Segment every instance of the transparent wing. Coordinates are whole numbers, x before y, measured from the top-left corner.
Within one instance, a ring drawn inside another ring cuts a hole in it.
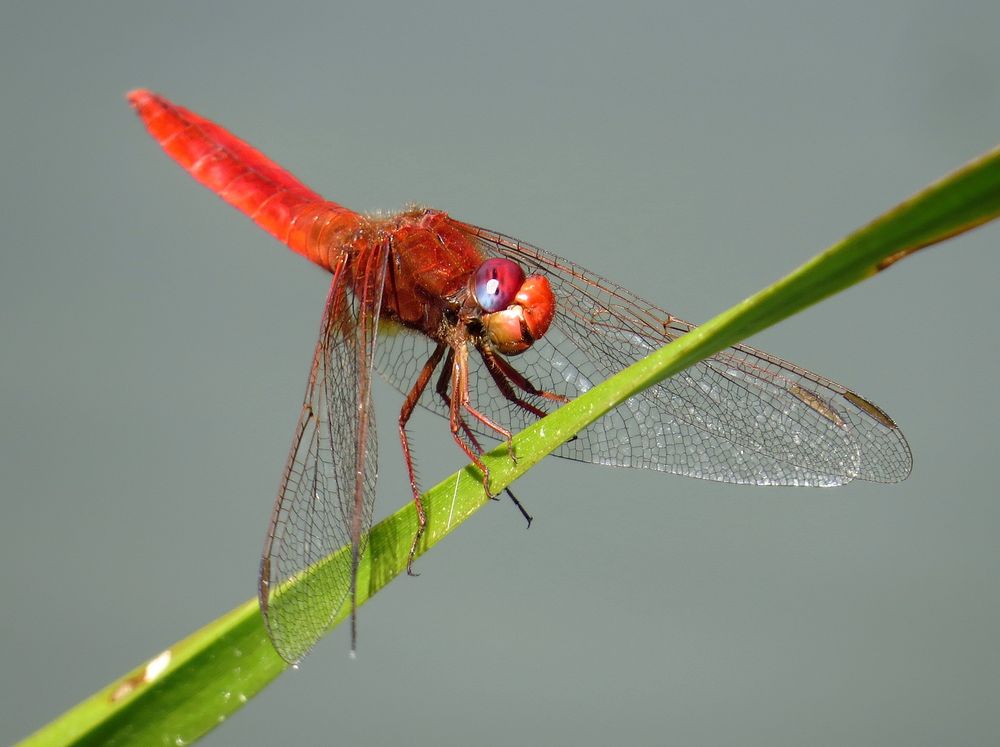
[[[302,409],[271,518],[261,563],[259,600],[267,631],[278,653],[289,662],[297,662],[323,634],[349,595],[354,599],[357,568],[371,524],[377,474],[377,445],[370,386],[372,361],[385,266],[385,253],[374,252],[366,270],[370,281],[359,299],[349,292],[345,257],[337,266],[329,294]],[[353,552],[333,554],[348,544]]]
[[[587,462],[658,470],[717,481],[766,485],[840,485],[854,479],[893,483],[908,476],[912,462],[908,445],[893,421],[878,407],[839,384],[749,346],[739,345],[705,360],[626,401],[554,452],[560,456]],[[574,397],[694,327],[621,287],[559,257],[501,234],[463,224],[485,256],[503,256],[520,263],[526,273],[547,275],[556,297],[557,314],[545,337],[509,362],[538,388]],[[475,354],[469,392],[474,406],[515,432],[530,424],[535,417],[504,398]],[[377,369],[402,391],[432,347],[417,335],[398,335],[385,343],[376,360]],[[420,403],[441,415],[447,414],[439,397],[429,390]],[[525,397],[546,412],[556,406],[547,400]],[[486,437],[494,436],[475,423],[469,425]]]

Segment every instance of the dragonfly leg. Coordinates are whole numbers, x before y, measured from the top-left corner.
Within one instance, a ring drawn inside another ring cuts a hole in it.
[[[518,396],[511,386],[509,379],[501,369],[496,365],[496,359],[488,355],[483,355],[482,358],[491,377],[504,398],[521,409],[536,417],[541,418],[548,413],[524,399]]]
[[[438,345],[426,362],[420,372],[413,386],[407,395],[401,409],[398,422],[399,434],[410,483],[418,518],[418,527],[411,546],[407,566],[408,575],[419,575],[414,573],[412,568],[417,546],[426,526],[426,515],[422,504],[413,461],[406,431],[406,426],[413,412],[435,369],[441,360],[445,350],[445,345]]]
[[[454,358],[454,354],[453,350],[449,348],[446,358],[436,385],[436,393],[440,396],[449,412],[451,411],[451,398],[448,391],[451,380],[451,374]],[[461,427],[466,437],[477,451],[482,454],[484,450],[469,427],[464,418],[460,416],[459,418]]]
[[[436,386],[436,391],[450,411],[452,401],[448,391],[450,380],[450,372],[452,368],[454,357],[454,351],[449,349],[447,356]],[[474,449],[481,455],[484,451],[482,446],[464,418],[459,411],[459,422],[462,430]],[[525,519],[529,528],[534,518],[529,514],[518,499],[508,487],[503,490]],[[492,500],[496,500],[495,496],[490,496]]]
[[[454,355],[448,355],[452,361],[451,372],[451,395],[449,405],[449,423],[453,439],[482,474],[484,489],[489,497],[493,497],[489,484],[489,470],[480,457],[481,449],[475,449],[467,443],[460,435],[460,431],[469,432],[468,426],[464,424],[462,409],[466,409],[468,401],[468,390],[467,351],[464,345],[459,345],[456,351],[453,347]]]
[[[456,397],[460,407],[485,426],[499,434],[509,443],[512,438],[512,433],[472,406],[469,395],[468,360],[468,349],[462,346],[458,354],[458,360],[455,368],[457,379],[453,388],[453,393]]]
[[[491,374],[494,374],[493,367],[508,380],[513,383],[524,392],[534,396],[539,396],[556,402],[563,403],[569,402],[570,398],[557,393],[538,389],[522,374],[505,359],[496,355],[492,350],[479,350]],[[515,397],[507,397],[517,404],[521,404],[521,400]]]
[[[505,359],[496,355],[490,350],[480,349],[482,359],[495,384],[507,400],[539,418],[549,414],[518,396],[511,387],[511,382],[529,395],[538,396],[560,403],[566,403],[570,401],[569,397],[557,393],[539,389],[532,384],[525,376],[518,371]],[[511,447],[509,451],[512,459],[516,460],[516,455]],[[570,440],[574,440],[578,437],[574,435]]]
[[[480,348],[479,353],[493,381],[505,399],[532,415],[539,418],[544,417],[547,413],[533,404],[518,396],[511,385],[512,380],[525,391],[533,395],[539,395],[544,394],[535,388],[522,376],[508,364],[502,365],[500,360],[491,350]],[[513,442],[508,438],[507,443],[508,453],[511,459],[516,463],[516,454],[513,447]],[[560,395],[550,395],[554,398]]]
[[[449,350],[436,386],[437,393],[451,413],[452,409],[452,399],[448,390],[451,383],[451,375],[454,359],[454,350]],[[481,456],[485,450],[459,410],[457,417],[458,423],[468,442],[477,454]],[[468,453],[466,446],[460,443],[464,452]],[[497,500],[495,496],[490,495],[490,500]]]
[[[447,356],[436,386],[437,393],[451,413],[452,409],[452,399],[448,390],[451,383],[454,358],[454,351],[450,349]],[[460,428],[476,453],[481,456],[485,451],[459,409],[456,415]],[[463,451],[468,454],[468,446],[460,443]]]

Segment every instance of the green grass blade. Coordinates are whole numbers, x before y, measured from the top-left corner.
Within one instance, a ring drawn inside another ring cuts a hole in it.
[[[496,492],[511,483],[568,438],[640,390],[875,273],[915,251],[985,223],[1000,214],[1000,149],[994,150],[923,191],[841,241],[783,279],[598,386],[516,436],[513,442],[519,459],[513,464],[504,446],[485,456]],[[167,652],[87,699],[24,741],[25,745],[91,744],[120,745],[160,743],[187,744],[221,723],[288,666],[272,649],[262,625],[255,600],[250,600],[172,647]],[[410,544],[417,526],[413,504],[409,504],[373,528],[359,571],[358,604],[362,603],[405,570]],[[487,502],[476,472],[466,467],[428,492],[424,498],[429,522],[418,552],[424,553]],[[350,612],[345,606],[332,625],[339,623]],[[330,564],[320,564],[309,573],[322,573]]]

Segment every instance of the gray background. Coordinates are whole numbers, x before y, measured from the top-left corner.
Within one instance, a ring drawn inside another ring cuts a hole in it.
[[[357,209],[394,209],[416,200],[569,256],[691,320],[703,320],[753,292],[926,183],[1000,141],[1000,4],[871,2],[580,7],[516,3],[339,7],[330,4],[4,3],[0,12],[0,507],[0,743],[14,740],[253,593],[258,553],[304,384],[328,279],[192,182],[154,146],[121,97],[131,86],[149,86],[237,131],[326,195]],[[420,563],[421,578],[396,582],[361,611],[360,659],[350,662],[343,630],[209,738],[213,744],[573,744],[915,745],[995,743],[999,733],[1000,501],[996,495],[998,226],[924,253],[756,338],[756,344],[848,384],[885,407],[905,429],[916,457],[913,477],[899,486],[855,485],[831,492],[737,487],[549,460],[517,486],[537,521],[529,532],[508,505],[489,506]],[[408,494],[392,426],[401,398],[384,385],[377,393],[382,433],[381,512],[401,506]],[[422,414],[416,425],[422,474],[428,486],[464,463],[441,421]]]

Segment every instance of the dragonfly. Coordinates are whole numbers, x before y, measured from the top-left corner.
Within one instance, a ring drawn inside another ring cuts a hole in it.
[[[352,651],[356,643],[357,572],[372,521],[377,471],[377,447],[372,398],[373,373],[377,371],[404,395],[397,429],[418,518],[408,569],[426,523],[407,425],[417,406],[448,419],[451,438],[478,469],[489,493],[489,471],[481,459],[483,439],[510,444],[512,434],[658,348],[692,331],[695,327],[590,270],[515,238],[460,221],[439,210],[413,206],[395,214],[361,214],[324,198],[266,156],[219,125],[146,89],[126,96],[152,138],[194,178],[294,251],[333,274],[303,402],[267,531],[258,580],[258,600],[269,637],[282,658],[294,664],[309,651],[350,597]],[[556,449],[557,456],[589,463],[648,469],[729,483],[829,487],[859,480],[887,483],[905,479],[913,466],[910,448],[896,423],[876,404],[836,382],[742,343],[710,357],[632,397]],[[351,551],[330,574],[308,572],[348,545]]]

